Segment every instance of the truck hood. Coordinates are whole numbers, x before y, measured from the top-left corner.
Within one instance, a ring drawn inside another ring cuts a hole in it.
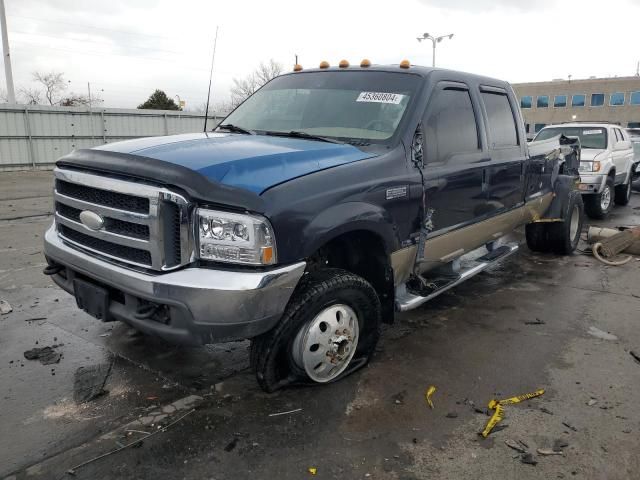
[[[607,151],[602,149],[582,149],[580,156],[581,161],[587,161],[602,160],[603,154]]]
[[[272,136],[217,133],[192,134],[136,139],[101,146],[94,149],[142,156],[168,162],[196,171],[207,178],[230,186],[242,188],[258,194],[277,184],[317,171],[373,157],[374,154],[364,152],[351,145],[330,143],[312,140]]]

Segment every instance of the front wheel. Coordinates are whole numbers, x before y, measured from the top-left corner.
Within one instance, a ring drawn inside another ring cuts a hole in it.
[[[379,338],[381,313],[380,302],[375,290],[366,280],[352,273],[338,269],[324,269],[319,271],[306,274],[294,293],[278,325],[252,341],[250,353],[251,364],[260,387],[267,392],[272,392],[290,384],[301,383],[319,384],[332,382],[347,375],[368,362]]]
[[[614,187],[614,183],[612,177],[608,177],[601,193],[595,194],[585,195],[585,211],[590,218],[597,219],[604,219],[610,212],[613,207]]]

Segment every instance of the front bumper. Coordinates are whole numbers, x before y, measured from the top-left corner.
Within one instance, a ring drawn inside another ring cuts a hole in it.
[[[606,182],[607,175],[602,174],[598,174],[580,173],[580,177],[581,181],[578,187],[581,193],[586,194],[596,194],[601,193],[603,188]]]
[[[143,332],[158,336],[173,343],[190,344],[202,344],[251,338],[269,330],[277,323],[305,269],[305,261],[267,271],[223,270],[204,268],[186,268],[181,270],[153,275],[121,267],[87,254],[69,246],[60,239],[53,224],[47,231],[44,238],[44,253],[50,263],[65,266],[64,270],[52,276],[53,281],[69,293],[74,294],[73,282],[74,278],[82,278],[106,288],[111,292],[108,311],[110,320],[120,320]],[[168,320],[163,323],[150,318],[141,319],[136,313],[148,302],[165,308],[168,313]]]

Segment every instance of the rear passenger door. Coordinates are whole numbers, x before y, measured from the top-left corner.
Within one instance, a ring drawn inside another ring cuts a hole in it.
[[[486,128],[489,162],[486,166],[483,182],[483,192],[486,199],[486,213],[490,215],[497,214],[515,207],[524,201],[524,167],[526,158],[524,146],[525,139],[520,138],[521,130],[517,128],[517,111],[512,98],[503,87],[483,85],[480,88],[480,96]]]
[[[483,156],[478,125],[480,113],[473,101],[467,83],[455,81],[442,81],[437,84],[424,114],[423,125],[425,160],[425,172],[428,177],[437,179],[435,188],[429,191],[427,199],[428,207],[434,210],[432,218],[434,229],[434,234],[443,233],[451,228],[471,223],[475,220],[484,202],[482,189],[483,179]]]

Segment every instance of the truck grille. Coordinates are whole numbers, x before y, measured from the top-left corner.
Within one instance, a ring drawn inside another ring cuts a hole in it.
[[[72,246],[94,255],[139,267],[156,270],[167,270],[179,267],[191,259],[193,241],[190,234],[188,220],[191,207],[184,197],[165,188],[77,171],[56,168],[55,173],[55,219],[59,236]],[[81,217],[82,211],[88,211],[95,215]]]

